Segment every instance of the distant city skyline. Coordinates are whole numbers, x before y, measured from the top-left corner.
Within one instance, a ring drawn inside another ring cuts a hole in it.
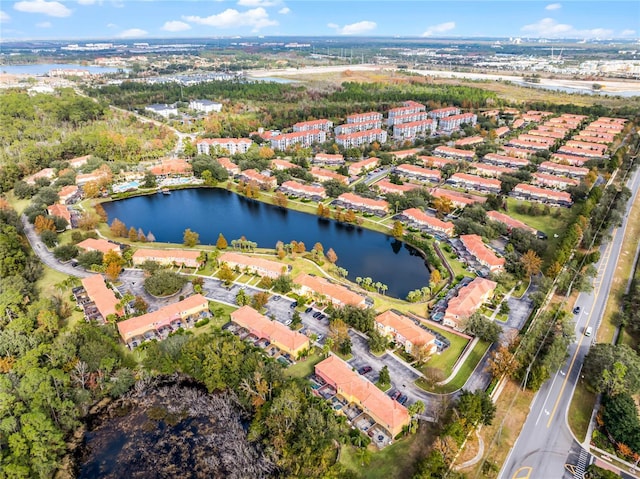
[[[179,38],[246,36],[390,36],[435,38],[450,37],[494,37],[600,39],[637,39],[640,34],[640,2],[635,0],[611,1],[566,1],[560,2],[538,1],[415,1],[393,0],[381,1],[341,0],[308,1],[262,0],[186,0],[182,1],[162,0],[22,0],[2,2],[0,13],[0,40],[47,40]]]

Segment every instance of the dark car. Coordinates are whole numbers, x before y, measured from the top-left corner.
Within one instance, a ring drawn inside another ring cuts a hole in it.
[[[273,301],[278,301],[282,298],[280,296],[274,295],[273,297]]]
[[[573,310],[573,314],[578,315],[576,314],[580,314],[581,308],[578,306],[576,306]]]
[[[297,305],[297,302],[293,302],[290,306],[291,309],[292,307],[292,309],[297,307],[298,303]]]
[[[367,365],[365,365],[358,370],[359,374],[363,375],[368,373],[372,371],[372,367]]]
[[[397,401],[401,404],[403,405],[407,402],[408,398],[408,396],[404,395],[404,394],[400,396]]]
[[[321,315],[321,313],[319,312],[315,312],[313,315],[314,318],[319,318]]]
[[[313,308],[309,307],[305,310],[305,313],[308,313],[312,311],[312,309]]]
[[[400,391],[395,391],[390,395],[391,399],[396,400],[400,397],[401,394]]]

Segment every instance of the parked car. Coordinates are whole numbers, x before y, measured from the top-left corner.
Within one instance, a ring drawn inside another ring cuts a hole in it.
[[[274,295],[273,298],[274,301],[278,301],[282,298],[280,296],[276,295]]]
[[[288,326],[292,323],[292,319],[288,319],[283,323]]]
[[[396,400],[401,404],[403,405],[407,402],[408,398],[409,397],[403,394]]]
[[[290,306],[291,309],[292,307],[292,309],[297,307],[298,303],[297,302],[293,302]]]
[[[401,394],[400,391],[395,391],[391,394],[390,395],[391,399],[396,400],[398,399]]]
[[[319,312],[315,312],[313,315],[314,318],[319,318],[321,315],[321,313]]]
[[[368,373],[372,371],[372,367],[368,365],[365,365],[358,370],[359,374],[363,375]]]
[[[580,306],[576,306],[573,310],[573,314],[578,315],[576,314],[580,314],[581,309]]]

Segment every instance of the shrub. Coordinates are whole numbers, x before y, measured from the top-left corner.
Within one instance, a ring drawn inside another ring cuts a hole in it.
[[[145,290],[150,294],[154,296],[166,296],[177,293],[184,285],[187,281],[187,278],[175,273],[167,271],[160,271],[145,280],[144,285]]]
[[[195,323],[195,327],[198,328],[202,327],[206,325],[210,322],[210,318],[205,318]]]

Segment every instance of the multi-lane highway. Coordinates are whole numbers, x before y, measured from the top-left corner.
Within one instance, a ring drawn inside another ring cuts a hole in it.
[[[530,412],[521,432],[500,473],[500,479],[537,479],[582,477],[581,473],[588,464],[590,457],[578,442],[586,438],[574,438],[569,428],[567,421],[571,399],[581,370],[584,358],[595,339],[596,331],[603,314],[616,266],[617,259],[620,255],[629,209],[633,203],[640,187],[640,174],[636,170],[627,181],[627,186],[632,192],[622,226],[613,231],[611,241],[601,247],[601,259],[596,265],[598,272],[592,293],[579,293],[575,305],[580,307],[580,313],[575,316],[575,327],[576,339],[569,349],[569,357],[559,372],[543,385],[533,401]],[[566,469],[564,464],[573,464],[577,467],[575,475]],[[585,331],[590,326],[593,331],[592,336],[586,336]]]

